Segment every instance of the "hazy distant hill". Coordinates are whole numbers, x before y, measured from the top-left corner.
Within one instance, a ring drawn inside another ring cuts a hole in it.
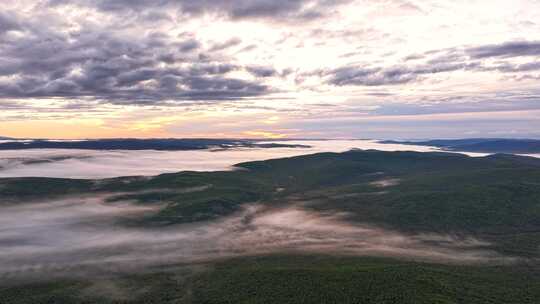
[[[195,150],[213,148],[254,147],[263,148],[274,148],[279,147],[296,148],[309,147],[304,145],[298,145],[271,143],[262,143],[252,140],[211,139],[98,139],[94,140],[85,140],[63,141],[47,140],[17,141],[0,143],[0,150],[35,149],[49,148],[54,149],[77,149],[100,150]]]
[[[488,138],[477,138],[473,139],[441,140],[432,140],[416,142],[414,141],[382,141],[382,143],[394,143],[414,145],[431,146],[453,151],[475,152],[494,153],[516,153],[521,154],[540,153],[540,140],[530,139],[510,139]]]

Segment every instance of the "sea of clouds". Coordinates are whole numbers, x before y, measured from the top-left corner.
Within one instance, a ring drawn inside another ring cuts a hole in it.
[[[146,268],[183,263],[206,262],[224,258],[281,252],[334,254],[364,256],[383,256],[449,263],[512,263],[513,258],[502,256],[491,250],[489,243],[469,237],[434,234],[408,234],[347,221],[347,214],[314,212],[297,205],[275,208],[259,205],[247,205],[243,210],[215,221],[159,227],[132,226],[124,224],[126,219],[140,218],[158,211],[161,206],[148,206],[126,202],[106,203],[107,194],[89,196],[74,196],[14,205],[4,205],[0,207],[0,276],[2,280],[59,276],[83,276],[110,273],[140,271]]]
[[[0,150],[0,177],[46,177],[91,179],[108,178],[122,176],[150,176],[187,170],[192,171],[207,171],[230,170],[234,164],[243,162],[295,156],[321,152],[343,152],[354,148],[390,151],[404,150],[413,151],[437,151],[432,147],[391,144],[382,144],[372,140],[320,140],[318,141],[286,141],[287,144],[309,145],[309,148],[236,148],[232,149],[173,151],[139,150],[113,150],[109,151],[95,150],[45,149],[11,150]]]

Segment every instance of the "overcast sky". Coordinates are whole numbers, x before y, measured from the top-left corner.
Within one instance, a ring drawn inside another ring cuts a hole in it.
[[[99,137],[244,137],[375,138],[540,137],[540,0],[506,0],[380,0],[197,0],[3,0],[0,12],[0,135],[19,137],[80,138]]]

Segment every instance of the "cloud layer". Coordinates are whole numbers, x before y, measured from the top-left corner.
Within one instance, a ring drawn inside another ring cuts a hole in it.
[[[520,0],[510,6],[505,1],[454,1],[402,0],[378,1],[365,0],[209,1],[112,1],[62,0],[22,1],[8,0],[0,16],[0,121],[7,123],[0,131],[3,135],[28,136],[40,132],[52,137],[177,136],[242,136],[250,132],[261,134],[276,133],[291,137],[299,133],[309,137],[337,136],[332,132],[309,130],[309,119],[334,118],[337,125],[341,117],[376,117],[405,114],[420,114],[427,106],[433,113],[446,113],[449,107],[467,113],[462,104],[488,113],[501,111],[491,104],[504,104],[506,108],[520,110],[524,95],[535,110],[539,110],[540,45],[539,4],[535,1]],[[494,123],[469,126],[472,131],[491,136],[495,134],[539,137],[539,133],[523,131],[525,123],[514,117],[515,131]],[[340,132],[341,137],[384,134],[388,137],[399,136],[394,130],[407,127],[395,116],[394,126],[378,133],[360,128]],[[58,133],[65,125],[75,126],[76,131]],[[464,132],[456,129],[454,136]]]
[[[380,144],[373,141],[361,140],[344,141],[310,141],[286,142],[292,144],[310,145],[310,148],[245,148],[221,150],[156,151],[152,150],[132,151],[121,150],[108,151],[50,149],[12,150],[0,151],[0,178],[19,177],[44,177],[92,179],[125,176],[152,176],[164,173],[172,173],[182,171],[208,171],[231,170],[233,165],[244,162],[296,156],[321,152],[344,152],[353,148],[387,150],[391,151],[403,150],[429,151],[433,148],[416,146]]]
[[[80,276],[144,270],[148,266],[161,266],[178,263],[204,262],[229,257],[281,252],[326,253],[363,256],[368,255],[385,256],[451,263],[508,263],[514,260],[489,250],[490,244],[472,238],[430,234],[408,235],[375,227],[346,223],[343,214],[319,213],[296,207],[273,209],[253,205],[234,215],[208,223],[155,228],[131,228],[122,226],[122,220],[140,216],[157,211],[158,206],[148,207],[126,203],[107,204],[102,201],[107,197],[74,197],[34,203],[0,207],[0,243],[3,249],[0,255],[0,276],[3,280],[37,278],[46,273],[58,276]]]

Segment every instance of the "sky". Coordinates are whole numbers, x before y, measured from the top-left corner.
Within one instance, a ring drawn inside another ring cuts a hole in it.
[[[457,0],[453,1],[433,0],[201,0],[3,0],[0,12],[0,136],[33,138],[191,137],[280,138],[361,138],[406,139],[482,137],[540,137],[540,0]]]

